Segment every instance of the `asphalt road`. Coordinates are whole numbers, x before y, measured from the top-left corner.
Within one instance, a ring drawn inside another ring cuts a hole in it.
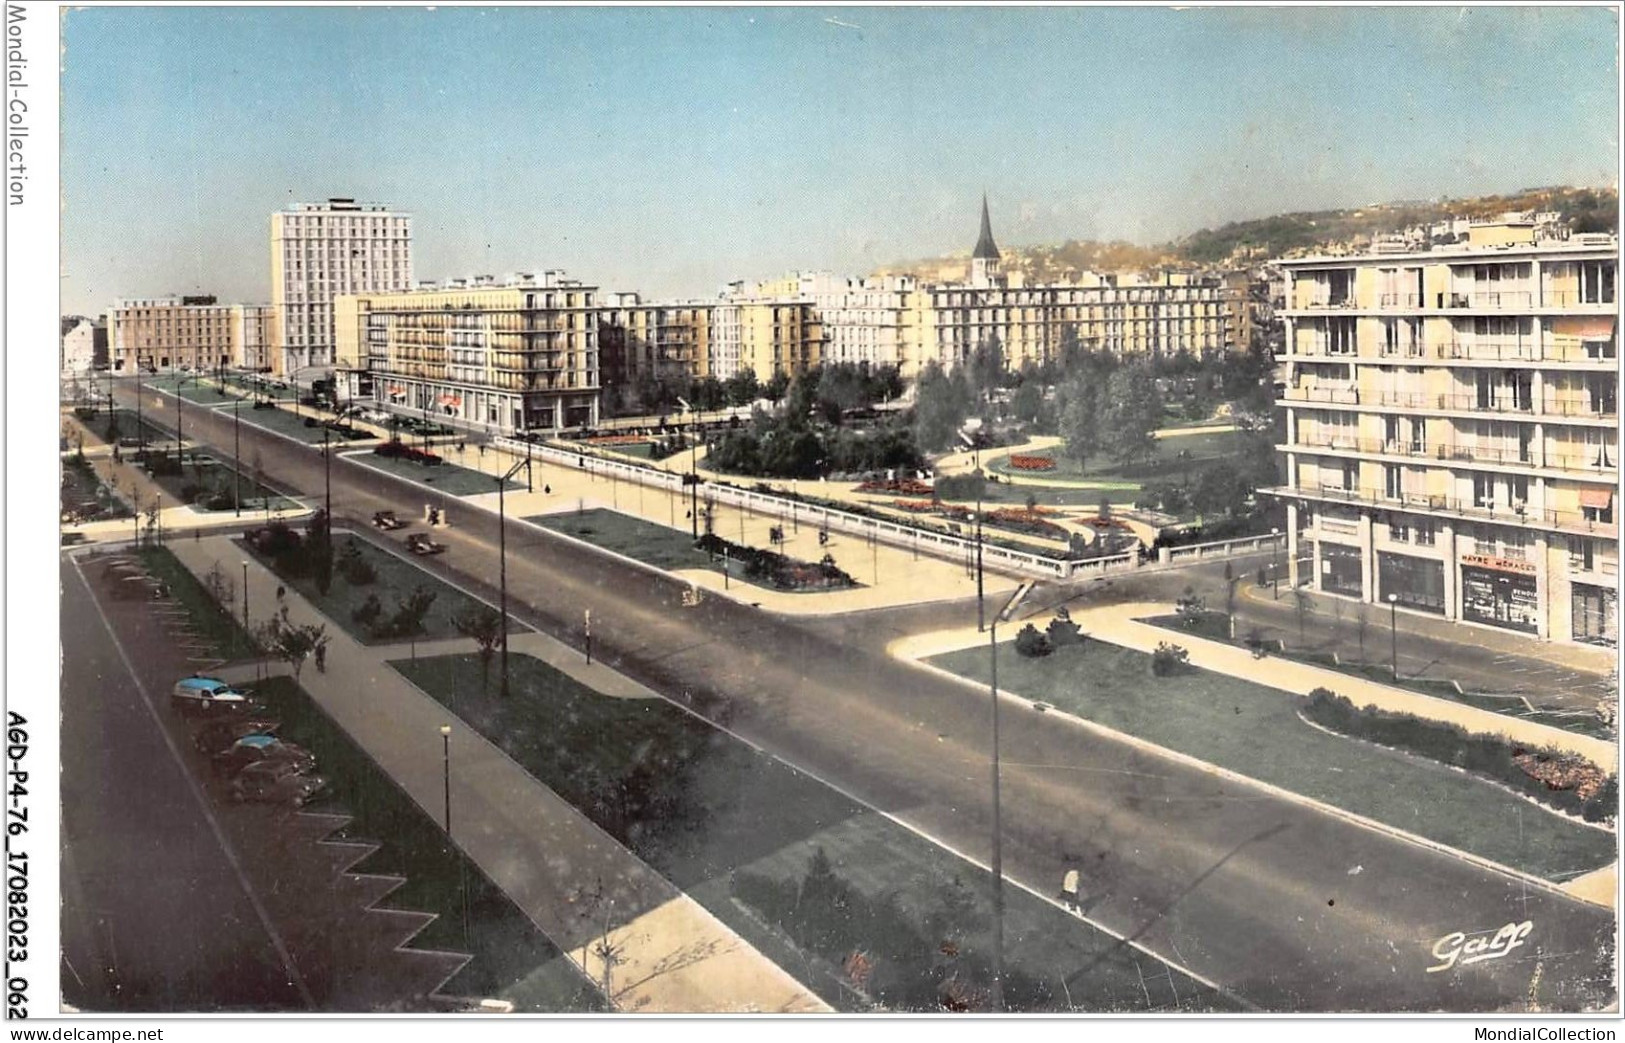
[[[185,766],[166,745],[166,732],[145,699],[81,577],[64,554],[60,569],[64,633],[72,648],[62,662],[62,976],[64,998],[79,1009],[95,1011],[214,1011],[306,1007],[306,1002],[285,971],[272,938],[211,825]]]
[[[1067,867],[1083,865],[1087,889],[1099,897],[1089,916],[1262,1008],[1272,1010],[1523,1010],[1535,978],[1546,1009],[1586,1009],[1612,1001],[1613,915],[1598,908],[1084,730],[1007,704],[1002,717],[1004,868],[1010,878],[1053,896]],[[841,641],[838,624],[807,624],[714,597],[682,608],[680,584],[519,524],[509,528],[508,593],[517,614],[579,644],[582,608],[592,609],[595,655],[785,759],[978,860],[987,858],[989,702],[985,693],[889,659],[871,641]],[[428,565],[477,589],[495,589],[497,520],[484,511],[452,501],[446,553]],[[335,515],[363,529],[373,510],[390,508],[415,516],[432,493],[336,458],[332,469]],[[243,426],[244,454],[256,451],[273,482],[314,495],[323,488],[320,454]],[[1534,927],[1507,955],[1433,971],[1436,944],[1454,932],[1489,932],[1528,920]],[[188,437],[230,449],[231,417],[188,408]]]

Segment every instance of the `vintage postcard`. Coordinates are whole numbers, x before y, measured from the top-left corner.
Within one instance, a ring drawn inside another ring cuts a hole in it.
[[[1469,1015],[1474,1040],[1612,1040],[1618,984],[1619,7],[185,5],[7,4],[9,495],[6,822],[8,1017],[50,1019],[489,1014],[482,1027],[559,1015],[786,1015],[770,1027],[887,1016],[1115,1017],[1169,1032],[1292,1033],[1281,1015]]]

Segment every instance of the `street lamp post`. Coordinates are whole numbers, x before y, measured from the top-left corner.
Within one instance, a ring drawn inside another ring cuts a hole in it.
[[[241,399],[237,398],[234,402],[233,413],[234,419],[233,426],[234,448],[233,458],[234,466],[234,496],[235,516],[241,518],[241,478],[242,464],[240,448],[240,407]]]
[[[1022,595],[1019,591],[989,624],[991,719],[991,752],[992,826],[990,867],[993,879],[993,907],[994,929],[993,952],[993,976],[990,996],[993,1013],[1002,1013],[1004,1009],[1004,904],[1002,866],[1000,731],[999,701],[997,675],[997,646],[996,627],[1001,622],[1007,622]]]
[[[1391,593],[1386,596],[1390,605],[1391,641],[1391,678],[1397,685],[1397,607],[1398,597],[1397,593]]]
[[[509,694],[508,617],[506,571],[505,506],[505,487],[509,478],[521,468],[526,469],[528,486],[531,460],[527,459],[518,461],[505,473],[497,478],[499,498],[499,569],[501,632],[501,695],[505,700]]]
[[[443,725],[438,729],[443,740],[444,813],[444,827],[449,842],[451,838],[451,802],[450,779],[449,746],[449,739],[452,728],[448,725]]]
[[[591,619],[590,609],[584,609],[584,632],[586,664],[590,666],[592,662],[592,642]]]
[[[1279,599],[1280,561],[1280,528],[1271,528],[1273,554],[1272,563],[1272,588],[1274,601]]]
[[[249,609],[248,572],[248,562],[244,559],[241,563],[242,571],[243,599],[243,623],[245,632],[250,632]]]

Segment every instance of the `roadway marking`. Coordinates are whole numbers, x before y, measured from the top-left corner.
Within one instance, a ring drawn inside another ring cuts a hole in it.
[[[143,705],[150,716],[234,873],[243,891],[268,934],[290,979],[307,1007],[314,1010],[317,1006],[296,966],[284,941],[272,923],[268,913],[250,884],[236,855],[228,842],[201,789],[197,784],[152,702],[151,696],[133,666],[123,645],[79,565],[78,559],[73,558],[74,568],[133,683],[141,696]]]

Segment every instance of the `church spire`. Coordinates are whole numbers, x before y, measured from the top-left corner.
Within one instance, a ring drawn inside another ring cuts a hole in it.
[[[1000,259],[1000,253],[994,242],[991,230],[991,226],[986,193],[984,191],[981,219],[980,234],[972,255],[973,259],[990,260],[996,261]]]

